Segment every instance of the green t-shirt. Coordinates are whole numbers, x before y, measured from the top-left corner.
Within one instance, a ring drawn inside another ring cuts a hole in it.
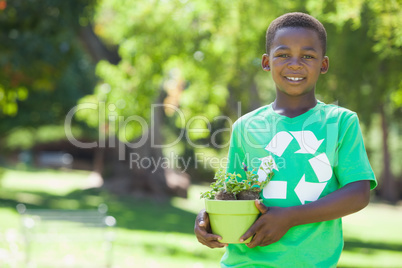
[[[266,174],[259,166],[266,167],[264,163],[270,160],[275,162],[274,176],[271,181],[261,192],[261,197],[265,206],[274,206],[285,207],[301,205],[314,201],[352,182],[362,180],[370,180],[372,190],[377,184],[375,177],[368,160],[358,120],[355,113],[343,108],[318,102],[314,108],[299,116],[291,118],[277,114],[272,108],[272,104],[265,106],[243,116],[233,124],[233,128],[228,158],[229,158],[227,171],[239,173],[245,178],[245,174],[242,168],[242,161],[251,169],[257,167],[260,180],[266,178]],[[299,267],[336,267],[343,247],[343,240],[341,219],[296,226],[292,228],[277,242],[264,247],[249,248],[243,244],[230,244],[221,260],[221,267]]]

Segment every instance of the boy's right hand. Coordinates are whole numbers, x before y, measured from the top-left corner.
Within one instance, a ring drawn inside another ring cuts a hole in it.
[[[211,228],[210,226],[209,217],[205,210],[206,209],[202,209],[196,218],[194,230],[196,236],[199,242],[211,248],[221,248],[227,246],[227,244],[221,243],[217,240],[219,240],[223,239],[218,235],[212,234]]]

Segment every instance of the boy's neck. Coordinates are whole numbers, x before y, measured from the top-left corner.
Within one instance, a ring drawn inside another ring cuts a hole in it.
[[[308,95],[295,97],[293,98],[288,96],[284,97],[280,95],[278,95],[273,103],[272,107],[275,112],[281,115],[291,118],[296,117],[306,112],[315,107],[317,103],[317,99],[309,94]]]

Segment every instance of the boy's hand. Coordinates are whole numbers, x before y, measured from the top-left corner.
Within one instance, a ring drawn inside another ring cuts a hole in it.
[[[246,244],[249,248],[253,248],[257,246],[266,246],[273,243],[278,242],[288,230],[292,227],[290,221],[287,216],[286,208],[276,207],[267,207],[262,203],[258,200],[255,200],[255,204],[258,209],[262,214],[258,219],[240,239],[240,241],[243,241],[254,235],[254,236],[250,243]]]
[[[194,231],[197,238],[199,242],[211,248],[221,248],[227,246],[227,244],[221,243],[217,240],[219,240],[223,239],[218,235],[216,235],[212,234],[208,215],[205,210],[201,210],[199,214],[197,215],[195,223]]]

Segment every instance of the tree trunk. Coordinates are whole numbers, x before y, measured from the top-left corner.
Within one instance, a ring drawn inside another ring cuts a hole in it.
[[[93,171],[99,174],[102,174],[104,169],[104,155],[105,149],[103,148],[96,148],[94,151],[93,169]]]
[[[395,181],[392,174],[391,167],[391,156],[389,150],[388,140],[389,130],[383,105],[381,105],[380,110],[382,130],[383,152],[383,170],[381,178],[381,198],[392,203],[396,203],[398,199],[398,194]]]
[[[136,140],[131,142],[134,144],[142,139],[146,139],[143,145],[137,148],[131,148],[128,144],[124,144],[116,138],[114,148],[106,149],[110,152],[106,154],[106,160],[107,166],[105,174],[105,188],[117,194],[122,194],[133,195],[138,197],[149,196],[161,200],[166,200],[169,196],[176,195],[186,196],[188,185],[185,174],[176,174],[166,169],[167,161],[163,156],[161,145],[163,144],[163,136],[161,130],[164,114],[162,106],[154,109],[151,119],[149,130]],[[187,187],[176,187],[169,184],[171,180],[181,181]],[[154,104],[161,104],[163,100],[163,94],[160,94]]]
[[[87,51],[90,55],[94,62],[97,62],[104,59],[115,65],[118,64],[121,59],[117,51],[117,48],[111,50],[105,46],[102,42],[94,32],[91,25],[82,28],[79,35],[80,39]]]
[[[161,128],[164,114],[162,107],[156,109],[151,120],[151,127],[148,132],[143,134],[147,137],[145,144],[139,148],[134,149],[121,142],[115,137],[110,138],[106,149],[97,148],[94,161],[94,169],[95,173],[100,172],[105,180],[103,187],[117,194],[133,194],[137,196],[146,196],[151,195],[160,199],[164,199],[173,193],[169,187],[165,170],[161,165],[163,157],[162,149],[156,145],[162,145],[163,139]],[[112,64],[116,64],[121,60],[116,50],[109,50],[96,35],[93,31],[90,25],[81,29],[80,38],[95,63],[103,59],[107,60]],[[158,104],[163,103],[163,95],[162,91],[154,103]],[[139,159],[133,164],[131,160],[133,155]]]

